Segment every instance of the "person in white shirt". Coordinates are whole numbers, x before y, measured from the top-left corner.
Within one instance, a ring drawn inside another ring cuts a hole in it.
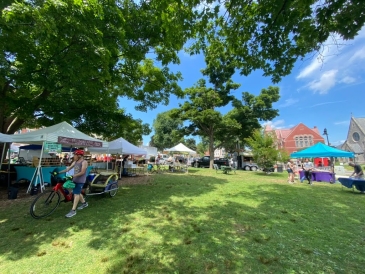
[[[306,158],[304,163],[303,164],[304,174],[306,179],[308,180],[308,184],[312,185],[312,179],[311,181],[312,171],[314,167],[312,162],[311,161],[310,163],[308,158]]]

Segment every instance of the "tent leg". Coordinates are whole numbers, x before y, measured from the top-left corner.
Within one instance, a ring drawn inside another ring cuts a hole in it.
[[[8,189],[10,186],[10,173],[11,175],[10,170],[11,167],[10,162],[10,149],[11,145],[10,144],[12,143],[8,143],[9,146],[8,151],[8,170],[7,168],[8,173],[7,174],[8,180],[7,184],[8,182]],[[7,143],[4,143],[3,150],[3,155],[4,153],[4,152],[7,146]],[[2,155],[1,162],[2,164],[3,157]]]
[[[36,181],[36,179],[38,176],[38,171],[39,167],[36,167],[36,169],[33,175],[31,181],[30,179],[30,183],[29,185],[26,193],[28,194],[30,191],[32,187],[34,181]]]

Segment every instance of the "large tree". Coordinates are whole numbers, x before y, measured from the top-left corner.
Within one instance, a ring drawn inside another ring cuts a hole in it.
[[[151,144],[159,149],[158,150],[162,151],[167,148],[170,148],[183,141],[184,136],[181,130],[183,126],[183,121],[178,117],[172,118],[170,115],[170,111],[158,114],[156,118],[153,123],[153,128],[155,133],[152,137]]]
[[[240,129],[234,129],[229,132],[221,132],[221,134],[216,136],[218,139],[222,140],[222,145],[230,150],[237,150],[237,145],[241,148],[245,148],[245,138],[250,137],[253,132],[261,127],[260,122],[272,120],[279,115],[279,111],[273,108],[273,104],[279,100],[280,96],[278,87],[270,86],[261,90],[260,94],[256,96],[248,92],[243,92],[242,95],[241,100],[235,98],[232,102],[233,109],[226,114],[226,116],[237,121],[240,125]]]
[[[127,113],[118,110],[117,99],[126,97],[141,102],[136,109],[144,111],[161,103],[167,103],[170,93],[181,95],[177,82],[182,76],[170,72],[167,67],[170,62],[179,63],[177,53],[188,39],[196,38],[190,53],[204,52],[211,43],[218,41],[224,45],[226,54],[223,60],[221,54],[212,54],[209,58],[211,66],[208,74],[214,77],[214,72],[229,74],[237,68],[245,76],[260,68],[276,82],[283,76],[289,74],[296,60],[313,51],[318,51],[330,35],[337,34],[344,39],[353,39],[365,22],[365,2],[361,0],[298,1],[294,0],[232,1],[216,1],[208,0],[196,10],[201,1],[195,0],[172,1],[162,0],[137,1],[127,0],[109,1],[91,0],[87,1],[67,0],[16,1],[8,0],[1,2],[0,31],[0,133],[12,133],[24,126],[46,126],[65,120],[81,128],[87,133],[94,132],[110,138],[122,132],[125,124],[133,123]],[[224,63],[229,70],[215,69],[214,65]],[[146,58],[146,56],[154,57],[156,61]],[[140,128],[146,129],[146,125],[140,124]]]
[[[293,0],[262,0],[258,1],[246,0],[226,0],[217,2],[213,5],[205,6],[197,40],[190,48],[191,55],[202,52],[210,43],[206,36],[213,34],[224,43],[232,59],[242,75],[249,75],[253,70],[262,69],[265,76],[271,76],[274,82],[279,82],[282,77],[290,73],[296,61],[303,58],[309,53],[316,52],[321,53],[326,45],[328,38],[332,37],[331,45],[341,39],[346,40],[353,39],[365,24],[365,1],[361,0],[307,0],[303,1]],[[211,20],[211,16],[215,16],[215,20]]]
[[[179,117],[184,121],[188,121],[189,123],[185,128],[185,132],[190,135],[206,137],[208,140],[208,146],[209,154],[213,156],[216,148],[221,147],[221,143],[215,142],[215,135],[219,132],[227,132],[240,127],[238,122],[222,115],[218,108],[226,105],[230,101],[226,99],[231,89],[239,88],[238,86],[229,81],[223,85],[215,85],[217,88],[206,87],[206,80],[200,79],[196,85],[191,88],[186,89],[185,92],[188,100],[177,109],[172,110],[172,117]],[[215,157],[211,157],[210,166],[212,169],[214,158]]]
[[[171,93],[181,96],[181,90],[177,84],[181,77],[179,73],[171,73],[167,66],[170,62],[179,63],[177,53],[193,34],[192,27],[195,16],[193,8],[197,1],[174,2],[157,0],[136,2],[128,0],[106,1],[93,0],[87,1],[65,0],[21,1],[10,0],[1,2],[0,37],[0,133],[13,133],[21,127],[30,126],[34,127],[50,125],[62,121],[71,122],[86,133],[96,133],[110,139],[123,132],[130,123],[140,127],[139,134],[147,127],[119,109],[118,99],[129,98],[140,102],[136,109],[144,111],[161,103],[167,103]],[[153,57],[155,61],[146,57]]]

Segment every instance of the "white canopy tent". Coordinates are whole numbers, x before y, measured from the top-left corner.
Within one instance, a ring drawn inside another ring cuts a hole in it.
[[[87,135],[79,131],[72,126],[66,122],[61,122],[61,123],[34,131],[26,133],[20,134],[15,134],[11,136],[12,142],[30,144],[37,144],[42,145],[42,149],[40,155],[41,158],[34,174],[27,192],[28,192],[33,184],[39,180],[42,193],[44,189],[44,183],[41,168],[41,160],[44,148],[44,144],[47,142],[58,143],[64,145],[70,145],[70,147],[93,147],[108,148],[108,142],[100,140]]]
[[[197,153],[184,145],[185,144],[180,143],[179,144],[171,148],[164,150],[166,151],[179,153],[184,154],[194,155]]]
[[[58,143],[66,145],[70,145],[78,147],[100,147],[107,148],[109,143],[92,137],[79,131],[72,126],[66,122],[61,122],[61,123],[48,127],[27,133],[19,134],[12,135],[12,142],[30,144],[38,144],[42,145],[44,141]]]
[[[147,154],[146,150],[144,150],[132,144],[123,138],[121,137],[108,143],[108,148],[99,148],[93,147],[89,149],[90,152],[97,153],[120,154],[129,155],[142,155],[146,156]]]
[[[12,135],[9,135],[0,133],[0,143],[9,143],[13,142],[12,139]]]
[[[93,153],[101,153],[127,155],[141,156],[145,156],[147,155],[147,151],[136,146],[132,144],[123,138],[121,137],[108,143],[109,145],[108,149],[102,148],[90,148],[89,151]],[[119,176],[121,177],[122,168],[121,170],[120,168],[120,172]]]

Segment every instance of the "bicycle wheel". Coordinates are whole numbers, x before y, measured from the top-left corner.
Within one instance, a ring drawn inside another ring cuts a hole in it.
[[[118,184],[116,183],[114,183],[110,185],[110,188],[109,193],[110,197],[113,197],[117,194],[118,190]]]
[[[30,213],[33,218],[38,219],[45,217],[51,214],[58,206],[60,202],[60,193],[53,190],[51,190],[43,193],[37,196],[35,200],[32,203],[30,209]]]

